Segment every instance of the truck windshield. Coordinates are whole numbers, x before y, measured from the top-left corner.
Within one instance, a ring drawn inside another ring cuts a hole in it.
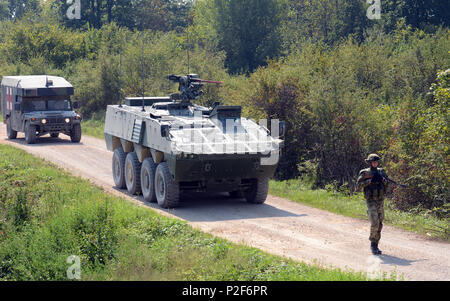
[[[28,112],[37,111],[70,111],[71,109],[71,104],[69,100],[27,100],[23,102],[23,110]]]

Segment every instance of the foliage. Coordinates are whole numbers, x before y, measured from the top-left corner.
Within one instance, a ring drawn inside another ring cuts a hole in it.
[[[251,0],[247,1],[233,0],[213,0],[214,21],[212,22],[219,41],[219,48],[225,50],[227,57],[225,63],[231,73],[241,73],[252,72],[259,66],[264,65],[267,58],[276,58],[279,53],[281,43],[279,30],[284,9],[284,2],[280,0]]]

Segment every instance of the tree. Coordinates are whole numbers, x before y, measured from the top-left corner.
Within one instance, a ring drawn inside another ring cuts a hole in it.
[[[328,44],[333,44],[351,35],[359,41],[363,40],[364,31],[370,24],[366,15],[366,11],[364,1],[358,0],[290,0],[290,14],[288,15],[285,35],[287,40],[300,40],[303,38],[311,38],[316,41],[322,41]]]
[[[227,56],[226,61],[226,65],[229,69],[231,73],[239,73],[252,72],[258,67],[266,64],[266,58],[275,58],[279,55],[280,51],[281,42],[279,30],[284,10],[284,1],[278,0],[250,0],[246,1],[236,0],[214,0],[214,15],[215,19],[213,23],[219,39],[219,47],[225,51]]]

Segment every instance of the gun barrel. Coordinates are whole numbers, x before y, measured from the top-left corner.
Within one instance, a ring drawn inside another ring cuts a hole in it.
[[[216,84],[224,84],[223,82],[217,81],[208,80],[198,79],[192,79],[192,81],[199,82],[209,83]]]

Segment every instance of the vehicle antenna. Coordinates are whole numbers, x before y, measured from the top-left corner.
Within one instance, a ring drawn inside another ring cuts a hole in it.
[[[187,37],[187,74],[190,74],[190,45],[189,28],[189,11],[187,14],[187,31],[186,29]]]
[[[144,82],[144,77],[145,79],[144,73],[145,69],[144,62],[144,38],[142,41],[142,112],[145,112],[145,101]]]
[[[119,70],[120,68],[119,75],[119,102],[120,100],[119,106],[121,109],[122,105],[122,50],[123,42],[121,38],[120,50],[119,55]]]

